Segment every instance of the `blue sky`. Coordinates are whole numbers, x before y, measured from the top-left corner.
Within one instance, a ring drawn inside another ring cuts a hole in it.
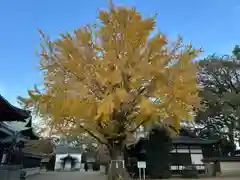
[[[35,84],[41,84],[41,77],[38,68],[39,59],[36,56],[36,52],[39,48],[40,38],[37,28],[40,28],[47,32],[52,38],[57,38],[60,33],[70,31],[95,20],[98,8],[102,9],[107,7],[107,0],[87,0],[83,1],[77,0],[43,0],[39,1],[29,0],[22,0],[21,2],[16,0],[2,0],[0,3],[0,56],[0,93],[4,96],[11,102],[15,104],[17,95],[26,95],[27,89],[31,88]],[[115,0],[114,3],[122,5],[134,5],[143,15],[148,16],[152,15],[156,12],[158,13],[157,26],[163,32],[171,38],[175,38],[180,33],[184,38],[185,42],[192,42],[195,47],[204,47],[205,54],[210,54],[215,52],[221,54],[230,52],[234,44],[240,44],[240,26],[239,22],[240,4],[240,0],[203,0],[199,1],[183,0],[149,0],[145,1],[141,0]]]

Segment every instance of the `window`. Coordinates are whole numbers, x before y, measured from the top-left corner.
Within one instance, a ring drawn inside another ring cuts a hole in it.
[[[203,159],[203,155],[201,154],[191,154],[192,163],[198,165],[203,164],[202,159]]]
[[[177,151],[179,154],[188,153],[189,155],[189,149],[177,149]]]
[[[172,153],[176,153],[176,149],[172,149],[171,152]]]
[[[202,150],[200,149],[190,149],[191,154],[202,154]]]

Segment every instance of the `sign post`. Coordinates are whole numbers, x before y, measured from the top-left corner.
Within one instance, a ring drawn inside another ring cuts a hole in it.
[[[145,175],[146,163],[145,161],[138,161],[137,164],[139,171],[139,179],[141,180],[142,178],[142,170],[143,172],[143,179],[145,179]]]

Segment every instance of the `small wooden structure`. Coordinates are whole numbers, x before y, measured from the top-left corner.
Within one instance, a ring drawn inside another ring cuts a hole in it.
[[[209,155],[207,150],[206,152],[206,149],[214,150],[214,145],[217,145],[218,141],[206,140],[207,139],[189,137],[187,136],[176,136],[172,138],[172,147],[171,154],[172,158],[171,163],[171,168],[172,172],[177,172],[175,173],[182,171],[185,166],[189,166],[194,165],[198,171],[198,172],[202,173],[205,172],[205,166],[202,160],[206,157],[210,156]],[[215,152],[218,153],[218,151]]]
[[[60,159],[61,161],[61,165],[63,170],[76,170],[76,169],[75,165],[80,162],[79,161],[76,157],[74,157],[72,156],[68,154],[68,155]]]
[[[138,176],[137,161],[145,161],[147,165],[146,170],[146,175],[150,178],[156,179],[161,178],[167,178],[170,174],[174,174],[180,173],[186,167],[191,166],[195,166],[199,173],[205,172],[205,166],[202,160],[206,157],[217,156],[219,152],[217,146],[219,141],[213,141],[199,138],[195,137],[183,136],[182,135],[170,137],[165,131],[160,129],[155,128],[149,133],[149,137],[145,138],[140,138],[136,143],[129,146],[125,148],[125,162],[127,169],[129,173],[136,177]]]
[[[68,145],[57,145],[55,149],[55,163],[54,168],[56,171],[65,170],[80,170],[81,166],[81,162],[82,154],[83,151],[81,147],[72,147]]]
[[[17,121],[26,122],[26,119],[30,117],[30,112],[25,110],[23,110],[14,106],[7,101],[4,97],[0,95],[0,120],[1,122],[5,121],[6,122],[13,121]]]

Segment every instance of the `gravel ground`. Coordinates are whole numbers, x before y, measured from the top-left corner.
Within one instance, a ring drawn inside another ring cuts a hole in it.
[[[41,173],[37,175],[30,176],[25,180],[104,180],[106,179],[104,175],[102,175],[98,172],[93,172],[91,171],[87,172],[82,171],[78,172],[41,172]],[[223,175],[213,178],[199,178],[197,179],[212,180],[240,180],[240,171],[239,173],[233,174],[227,174]],[[179,180],[184,180],[181,178],[172,178],[170,179]]]
[[[79,171],[81,172],[41,172],[40,174],[36,175],[29,176],[26,180],[105,180],[105,177],[98,172],[90,172],[92,171],[87,172],[83,172]]]

